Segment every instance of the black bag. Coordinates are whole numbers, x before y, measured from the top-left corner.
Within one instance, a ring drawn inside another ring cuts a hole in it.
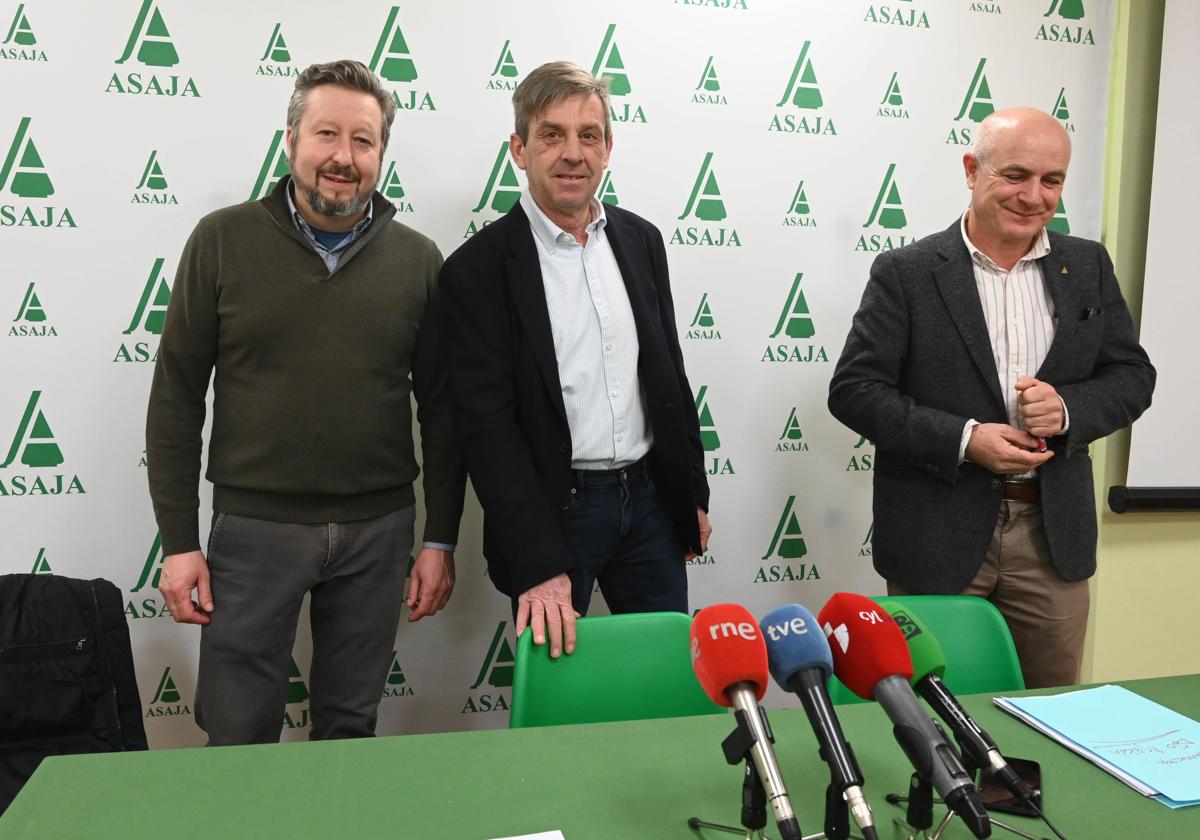
[[[86,581],[51,575],[12,574],[0,576],[0,811],[1,815],[45,756],[148,749],[127,625],[118,588],[104,579]]]

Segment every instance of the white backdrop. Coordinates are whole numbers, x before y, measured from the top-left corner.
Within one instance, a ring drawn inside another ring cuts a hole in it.
[[[1076,143],[1060,227],[1091,238],[1098,235],[1106,95],[1115,4],[1108,0],[903,0],[886,4],[841,0],[615,0],[602,5],[536,0],[505,5],[448,0],[435,4],[367,0],[338,10],[312,2],[0,0],[0,246],[3,252],[0,417],[0,571],[107,577],[125,592],[149,737],[155,747],[203,743],[192,717],[198,629],[173,624],[153,586],[161,557],[144,477],[144,411],[161,321],[181,246],[201,214],[262,194],[287,167],[277,156],[292,76],[309,63],[344,57],[362,58],[385,77],[400,104],[382,185],[406,222],[434,238],[447,254],[504,208],[525,181],[500,153],[511,129],[511,91],[527,71],[547,60],[570,59],[614,76],[614,154],[604,196],[655,221],[667,239],[679,331],[705,425],[714,529],[710,552],[690,569],[692,606],[736,600],[757,614],[795,600],[816,611],[835,590],[883,591],[869,558],[872,445],[832,420],[825,408],[826,386],[875,254],[951,225],[969,200],[959,160],[979,120],[994,108],[1028,104],[1056,111]],[[381,711],[381,734],[505,726],[513,642],[509,606],[483,575],[478,507],[472,501],[462,527],[456,595],[444,614],[398,631],[396,660]],[[302,630],[283,738],[305,738],[309,640]]]

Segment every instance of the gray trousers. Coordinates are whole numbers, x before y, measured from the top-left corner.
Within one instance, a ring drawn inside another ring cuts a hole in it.
[[[278,523],[221,513],[215,516],[208,547],[214,610],[209,624],[202,627],[195,709],[196,720],[214,746],[279,741],[288,690],[291,655],[304,594],[311,593],[310,610],[313,650],[309,681],[311,740],[373,736],[382,690],[391,664],[408,560],[412,549],[415,507],[367,520],[321,524]]]

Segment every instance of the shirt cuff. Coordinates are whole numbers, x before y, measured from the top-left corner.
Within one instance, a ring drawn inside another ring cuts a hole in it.
[[[1061,396],[1059,396],[1063,411],[1063,425],[1059,434],[1065,434],[1069,429],[1069,412],[1065,403]]]
[[[957,463],[962,464],[965,460],[966,451],[971,435],[972,429],[981,424],[971,418],[965,423],[961,439]]]
[[[427,541],[423,543],[423,548],[445,551],[451,553],[455,552],[456,546],[454,545]]]

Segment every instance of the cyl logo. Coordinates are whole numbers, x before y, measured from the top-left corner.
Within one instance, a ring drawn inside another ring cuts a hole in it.
[[[58,333],[53,325],[49,323],[45,309],[36,291],[34,282],[30,282],[26,290],[8,333],[9,337],[56,337]]]
[[[8,60],[41,61],[47,61],[46,54],[41,50],[36,48],[37,39],[25,12],[25,3],[20,3],[17,7],[16,12],[7,29],[4,39],[0,43],[0,58]]]
[[[507,689],[512,687],[515,656],[506,634],[507,622],[502,620],[498,624],[476,679],[469,689],[473,692],[483,687],[482,693],[469,695],[461,712],[463,714],[506,710],[510,707],[508,699],[500,689]]]
[[[609,90],[612,97],[622,98],[629,95],[633,89],[625,64],[614,37],[617,24],[609,24],[607,28],[592,68],[592,75],[609,80]],[[621,123],[645,123],[646,119],[642,106],[629,102],[613,103],[610,109],[611,121]]]
[[[738,247],[742,244],[736,230],[714,225],[726,218],[726,209],[712,165],[714,153],[707,151],[679,220],[692,219],[709,224],[676,228],[670,240],[670,244],[693,246],[725,246]]]
[[[178,201],[175,195],[170,192],[166,178],[158,158],[157,150],[152,150],[144,168],[130,203],[136,204],[169,205],[178,205]]]
[[[27,467],[40,470],[54,469],[64,463],[64,457],[45,415],[39,406],[43,391],[33,389],[0,469]],[[82,494],[86,492],[78,476],[57,473],[32,475],[0,473],[0,498],[27,496],[50,496]]]
[[[130,335],[140,330],[158,337],[162,334],[171,291],[163,273],[164,258],[159,257],[154,261],[131,320],[122,335]],[[121,343],[112,362],[152,362],[157,360],[158,346],[151,347],[149,341]]]
[[[806,135],[837,135],[833,120],[815,112],[823,109],[824,101],[811,58],[812,42],[805,41],[794,64],[782,96],[775,106],[777,110],[773,115],[767,131]],[[798,116],[790,110],[794,108],[805,112]]]
[[[398,21],[399,7],[393,6],[381,31],[369,65],[370,69],[386,81],[407,86],[418,79],[417,67],[407,41]],[[412,88],[404,90],[393,90],[392,94],[397,109],[413,111],[437,111],[430,93]]]
[[[110,93],[129,94],[152,94],[158,96],[200,97],[193,78],[176,74],[156,74],[152,68],[171,69],[181,61],[161,11],[154,0],[143,0],[122,52],[114,63],[122,66],[133,60],[152,70],[147,73],[137,71],[124,73],[114,72],[105,90]]]

